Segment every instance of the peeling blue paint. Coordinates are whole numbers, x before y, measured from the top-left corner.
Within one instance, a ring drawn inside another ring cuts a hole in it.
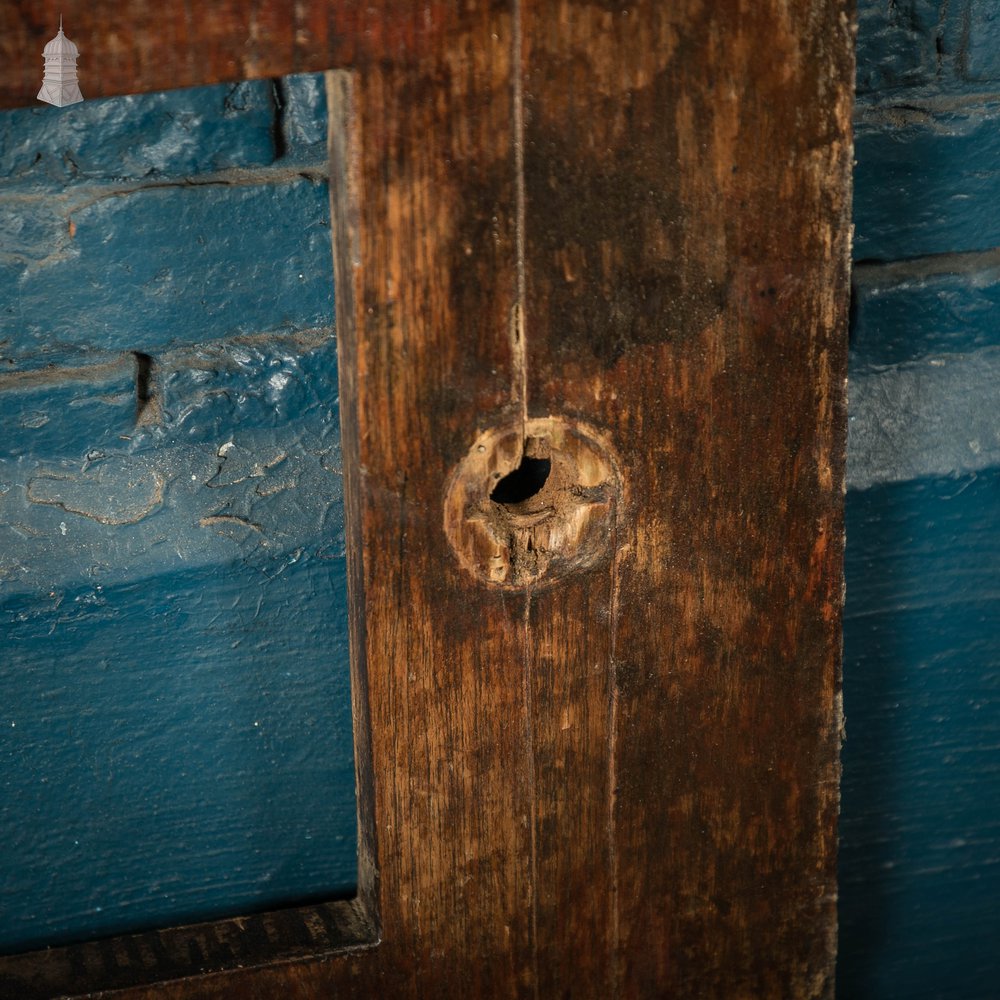
[[[1000,764],[1000,632],[1000,385],[998,149],[1000,94],[997,85],[1000,25],[995,3],[976,0],[863,0],[860,6],[855,255],[869,262],[855,270],[850,381],[844,682],[847,739],[844,747],[841,816],[838,997],[854,1000],[990,1000],[1000,974]]]
[[[64,109],[31,109],[0,115],[0,702],[1,951],[14,951],[111,933],[232,914],[350,892],[356,876],[356,823],[348,665],[340,441],[322,78],[314,76],[89,102]]]
[[[0,136],[0,172],[6,192],[13,187],[32,197],[42,192],[65,195],[69,184],[118,184],[158,178],[193,178],[230,169],[248,170],[271,165],[275,159],[275,110],[271,81],[261,80],[234,84],[93,100],[60,109],[36,106],[3,113],[5,126]],[[311,109],[300,105],[297,109],[300,116],[311,117]],[[306,101],[311,96],[306,82],[302,96]]]
[[[1000,200],[1000,95],[994,94],[969,100],[962,96],[893,92],[890,101],[859,104],[855,130],[856,154],[854,259],[888,261],[921,256],[992,249],[1000,244],[1000,214],[984,209]]]

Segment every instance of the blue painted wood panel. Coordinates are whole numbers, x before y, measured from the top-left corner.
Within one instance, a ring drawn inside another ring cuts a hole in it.
[[[343,515],[322,78],[309,76],[9,112],[0,117],[0,841],[0,949],[10,951],[142,927],[203,919],[350,892],[356,874],[356,834],[347,642]]]
[[[997,268],[1000,240],[997,109],[1000,105],[1000,18],[994,2],[865,1],[860,4],[855,219],[857,234],[851,338],[844,682],[847,737],[843,753],[838,994],[846,1000],[985,1000],[996,996],[1000,964],[1000,525],[1000,334]]]
[[[992,1000],[997,994],[1000,842],[1000,467],[964,476],[920,479],[876,486],[848,494],[844,681],[847,736],[844,747],[841,826],[839,995],[854,1000]]]
[[[1000,214],[989,209],[1000,194],[998,164],[998,112],[1000,100],[1000,10],[994,0],[860,0],[858,40],[854,258],[887,261],[926,255],[990,249],[1000,245]]]
[[[873,99],[859,103],[856,121],[855,222],[854,257],[858,260],[890,261],[927,255],[991,249],[1000,244],[1000,216],[983,208],[1000,200],[1000,95],[942,94],[936,90],[924,94],[894,91],[883,100]]]
[[[994,0],[858,0],[857,69],[857,94],[863,98],[870,94],[924,86],[940,86],[954,90],[966,84],[974,86],[982,82],[1000,80],[1000,50],[996,45],[1000,26],[1000,13]]]

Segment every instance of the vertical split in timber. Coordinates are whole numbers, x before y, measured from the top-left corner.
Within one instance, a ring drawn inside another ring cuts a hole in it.
[[[383,939],[378,973],[419,994],[560,996],[825,997],[833,990],[843,480],[852,41],[847,5],[826,0],[628,6],[526,0],[465,14],[442,52],[361,74],[361,251],[357,303],[362,532]],[[551,583],[494,587],[466,571],[447,546],[442,503],[453,472],[485,432],[551,418],[597,429],[621,459],[622,489],[610,515],[611,555]]]

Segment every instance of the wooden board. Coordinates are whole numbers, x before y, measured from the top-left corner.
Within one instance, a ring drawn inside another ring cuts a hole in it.
[[[345,5],[342,11],[319,0],[273,3],[262,0],[223,0],[202,6],[177,2],[158,5],[139,0],[120,3],[113,0],[38,2],[34,0],[4,0],[0,11],[0,108],[33,104],[41,84],[43,46],[57,33],[61,16],[66,36],[79,48],[78,70],[81,90],[85,99],[327,69],[350,59],[352,46],[364,38],[360,4]]]
[[[836,0],[609,5],[521,0],[505,3],[365,8],[350,72],[329,75],[347,512],[350,524],[361,836],[359,922],[352,952],[225,971],[130,991],[130,997],[327,996],[829,997],[833,989],[849,175],[852,42],[847,5]],[[46,955],[16,961],[17,975],[43,977],[66,957]]]

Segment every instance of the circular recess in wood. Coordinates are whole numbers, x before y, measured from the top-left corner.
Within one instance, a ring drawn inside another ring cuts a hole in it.
[[[611,550],[614,518],[620,507],[622,486],[619,464],[610,446],[596,431],[578,422],[549,416],[488,431],[480,436],[452,475],[444,501],[445,532],[462,566],[480,581],[510,589],[549,584],[608,559]]]

